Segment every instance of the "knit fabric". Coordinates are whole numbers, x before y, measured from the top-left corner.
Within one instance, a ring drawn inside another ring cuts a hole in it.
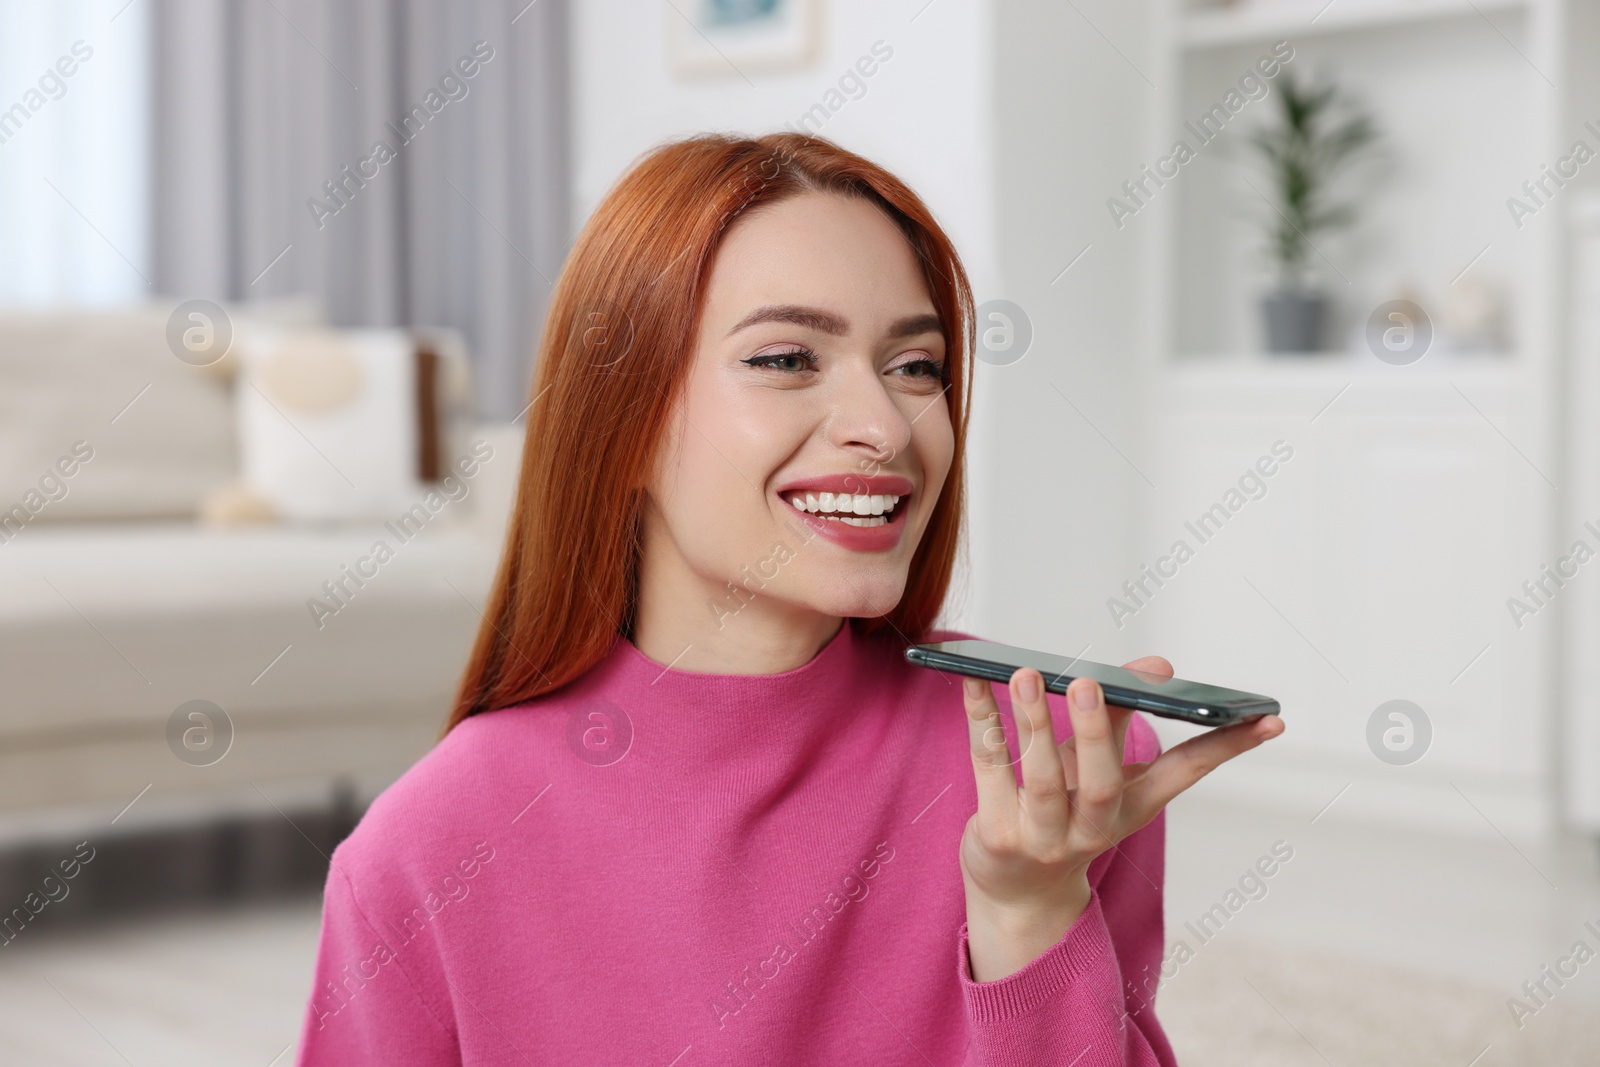
[[[316,972],[297,1062],[304,1067],[592,1064],[668,1065],[869,1064],[1099,1067],[1175,1064],[1148,997],[1162,960],[1163,815],[1090,865],[1091,904],[1059,942],[1012,976],[979,984],[971,979],[958,844],[977,803],[960,679],[907,665],[894,634],[862,636],[848,623],[807,665],[776,675],[711,675],[664,668],[620,637],[606,658],[575,683],[545,698],[468,718],[377,799],[331,859]],[[1152,760],[1160,750],[1153,729],[1138,713],[1129,721],[1126,762]],[[1049,696],[1058,741],[1072,732],[1062,697]],[[1018,749],[1005,686],[995,687],[1012,753]]]

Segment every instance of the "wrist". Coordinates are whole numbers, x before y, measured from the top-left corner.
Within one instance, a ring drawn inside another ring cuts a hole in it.
[[[968,953],[974,982],[997,981],[1019,971],[1059,943],[1087,909],[1092,895],[1085,869],[1062,880],[1048,897],[1024,901],[996,901],[967,885],[967,905]]]

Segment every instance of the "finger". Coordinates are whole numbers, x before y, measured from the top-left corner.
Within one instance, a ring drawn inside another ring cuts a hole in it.
[[[1124,669],[1136,671],[1147,674],[1155,675],[1163,679],[1173,678],[1174,670],[1170,662],[1161,656],[1145,656],[1126,663],[1122,665]]]
[[[1110,720],[1116,761],[1120,766],[1125,758],[1125,745],[1128,726],[1134,714],[1134,709],[1107,704],[1107,713]]]
[[[1123,778],[1113,723],[1107,711],[1100,686],[1091,679],[1079,678],[1068,687],[1069,709],[1076,739],[1078,784],[1074,800],[1075,809],[1080,809],[1092,828],[1110,826],[1119,806],[1123,784]],[[1097,840],[1103,835],[1096,828],[1093,836]]]
[[[1058,744],[1057,748],[1061,755],[1064,777],[1069,795],[1078,787],[1076,739],[1073,735]]]
[[[1014,820],[1017,803],[1015,782],[1011,759],[991,684],[986,680],[968,677],[963,681],[963,694],[981,818],[988,816],[1004,820]]]
[[[1124,669],[1131,670],[1147,676],[1154,680],[1168,680],[1174,676],[1174,670],[1170,662],[1163,657],[1157,656],[1144,656],[1123,664]],[[1111,712],[1116,730],[1118,759],[1125,759],[1125,742],[1127,722],[1132,718],[1132,710],[1118,705],[1111,705]],[[1121,722],[1116,718],[1121,715]]]
[[[1077,787],[1077,763],[1075,738],[1069,737],[1056,747],[1061,751],[1064,774],[1066,775],[1069,801]],[[1149,760],[1123,764],[1121,770],[1124,784],[1123,805],[1127,805],[1129,797],[1128,786],[1142,777],[1150,766]]]
[[[1024,794],[1027,799],[1029,814],[1045,829],[1065,829],[1069,812],[1065,777],[1056,743],[1042,675],[1032,668],[1019,668],[1010,678],[1010,692],[1014,719],[1016,723]]]
[[[1147,822],[1173,799],[1223,763],[1283,733],[1284,724],[1278,715],[1264,715],[1253,720],[1215,729],[1187,740],[1160,754],[1137,780],[1129,783],[1126,800],[1132,817]]]

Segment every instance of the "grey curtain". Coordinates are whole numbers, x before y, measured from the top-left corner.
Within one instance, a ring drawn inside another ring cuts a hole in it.
[[[249,299],[309,293],[322,297],[335,323],[347,326],[433,325],[459,328],[472,346],[479,415],[509,419],[524,405],[534,343],[568,241],[567,14],[564,0],[154,0],[152,13],[154,170],[152,247],[155,287],[166,296]]]

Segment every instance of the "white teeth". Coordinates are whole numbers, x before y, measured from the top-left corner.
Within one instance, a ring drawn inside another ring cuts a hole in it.
[[[789,502],[798,510],[857,525],[880,525],[888,521],[886,514],[894,509],[902,497],[885,494],[855,494],[822,492],[791,495]]]
[[[830,522],[837,522],[862,527],[882,526],[888,523],[888,518],[884,516],[870,516],[862,517],[834,514],[820,516]]]

